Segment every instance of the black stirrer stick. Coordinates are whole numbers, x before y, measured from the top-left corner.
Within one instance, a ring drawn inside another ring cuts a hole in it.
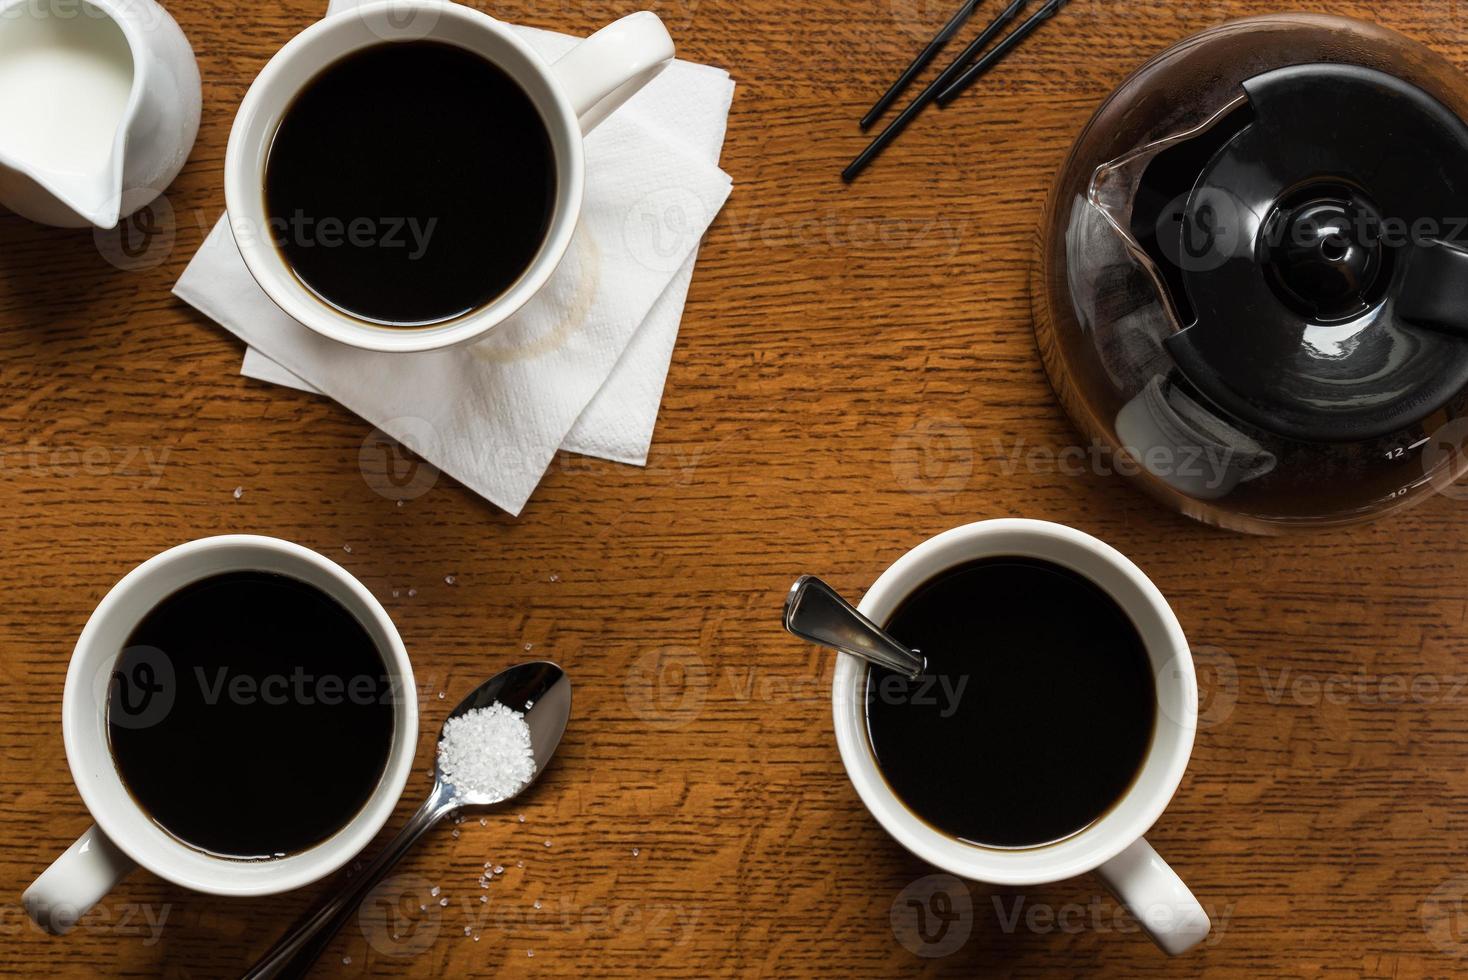
[[[940,106],[946,105],[977,79],[983,75],[1063,7],[1067,0],[1051,0],[990,51],[972,65],[959,77],[938,94],[937,99]]]
[[[900,133],[963,69],[977,52],[981,50],[1019,14],[1029,0],[1012,0],[1011,4],[932,82],[927,86],[887,126],[842,172],[843,181],[849,182],[855,179]]]
[[[876,119],[880,117],[906,88],[915,76],[926,67],[941,49],[965,23],[982,0],[966,0],[963,4],[861,119],[859,125],[862,130],[868,129]]]

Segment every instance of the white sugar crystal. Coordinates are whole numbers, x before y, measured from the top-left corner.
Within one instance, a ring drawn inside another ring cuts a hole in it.
[[[438,897],[441,892],[440,886],[434,885],[430,891],[430,895],[434,897]]]
[[[508,798],[530,782],[536,773],[529,728],[523,714],[496,702],[449,719],[443,726],[443,735],[438,746],[438,763],[445,779],[460,797],[486,796],[492,799]]]

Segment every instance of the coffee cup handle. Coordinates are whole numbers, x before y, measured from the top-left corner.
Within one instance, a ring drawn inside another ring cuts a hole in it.
[[[675,45],[661,19],[652,11],[640,11],[626,16],[603,28],[583,41],[552,65],[552,70],[567,95],[584,134],[589,133],[629,98],[659,74],[674,59]]]
[[[96,827],[91,826],[39,876],[22,895],[23,904],[30,918],[43,929],[54,935],[64,935],[123,878],[135,867],[135,863]]]
[[[1207,913],[1183,881],[1144,839],[1139,838],[1120,854],[1100,867],[1097,873],[1109,889],[1127,908],[1157,945],[1169,955],[1179,955],[1194,947],[1208,935],[1211,925]]]

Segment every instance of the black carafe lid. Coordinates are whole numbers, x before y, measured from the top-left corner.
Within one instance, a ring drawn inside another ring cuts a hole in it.
[[[1166,348],[1191,386],[1228,416],[1289,438],[1314,442],[1355,442],[1398,432],[1420,421],[1468,386],[1468,125],[1417,86],[1373,69],[1343,64],[1311,64],[1269,71],[1243,83],[1248,105],[1239,107],[1237,131],[1207,160],[1180,213],[1175,306],[1184,329],[1165,339]]]

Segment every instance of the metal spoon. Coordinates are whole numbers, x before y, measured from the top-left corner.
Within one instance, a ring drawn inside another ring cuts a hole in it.
[[[460,792],[448,782],[435,762],[433,790],[425,802],[386,848],[341,890],[324,897],[317,906],[305,914],[244,976],[248,979],[303,975],[374,887],[426,832],[449,814],[465,806],[489,806],[521,794],[545,770],[561,740],[571,709],[571,682],[555,663],[540,661],[512,666],[481,685],[460,703],[448,717],[452,718],[497,702],[523,713],[530,731],[535,773],[530,782],[505,798]]]
[[[911,650],[894,639],[844,599],[831,587],[814,576],[806,575],[796,581],[787,597],[784,609],[784,626],[787,631],[802,639],[836,649],[913,678],[926,671],[926,660],[919,651]]]

